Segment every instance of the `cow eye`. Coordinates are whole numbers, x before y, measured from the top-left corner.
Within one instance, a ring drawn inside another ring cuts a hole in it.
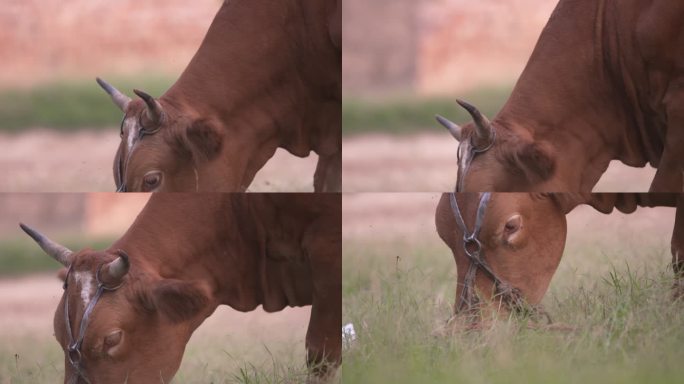
[[[508,219],[504,226],[504,233],[507,235],[512,234],[519,230],[521,228],[522,224],[522,217],[518,214],[514,215]]]
[[[149,191],[153,190],[159,186],[162,180],[162,176],[161,172],[157,171],[151,171],[146,174],[143,178],[143,191]]]
[[[122,335],[122,331],[120,330],[115,330],[111,332],[105,337],[104,342],[105,347],[109,348],[117,345],[120,343]]]
[[[121,329],[116,329],[108,334],[104,339],[103,346],[104,352],[110,356],[114,356],[121,348],[119,347],[122,341],[123,337],[123,333]]]

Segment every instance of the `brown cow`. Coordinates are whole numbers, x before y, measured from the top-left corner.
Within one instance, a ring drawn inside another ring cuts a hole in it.
[[[116,105],[125,113],[121,126],[121,142],[114,161],[114,177],[118,191],[245,191],[256,174],[280,147],[299,157],[307,157],[312,150],[320,156],[314,176],[314,191],[339,191],[341,187],[341,17],[340,0],[313,1],[277,0],[245,1],[224,1],[196,54],[175,84],[158,99],[138,90],[134,91],[141,99],[132,100],[99,78],[98,82],[111,96]]]
[[[280,311],[287,306],[313,306],[306,338],[307,362],[315,374],[314,379],[330,375],[341,360],[341,196],[337,194],[154,194],[127,232],[105,251],[83,250],[75,253],[22,224],[22,228],[51,256],[68,268],[65,278],[65,291],[54,317],[55,336],[65,352],[65,383],[140,383],[169,382],[179,367],[185,346],[194,330],[222,303],[240,311],[251,311],[260,305],[268,312]]]
[[[649,190],[659,192],[681,192],[683,188],[684,154],[684,65],[684,2],[667,0],[561,0],[546,25],[532,54],[510,97],[494,120],[490,122],[472,105],[458,101],[473,117],[474,123],[461,127],[439,116],[439,120],[459,142],[459,191],[507,191],[590,192],[614,158],[629,166],[642,167],[648,163],[658,170]]]
[[[481,308],[497,309],[503,303],[512,306],[519,304],[536,305],[540,302],[560,261],[566,237],[566,214],[579,204],[589,204],[602,213],[609,213],[615,208],[624,213],[631,213],[638,207],[666,206],[677,207],[676,219],[672,239],[673,266],[675,274],[674,295],[684,294],[684,261],[680,256],[684,251],[684,194],[592,194],[570,193],[493,193],[483,211],[479,233],[475,237],[482,243],[479,256],[485,266],[476,266],[472,283],[467,283],[467,274],[473,262],[464,249],[464,231],[458,223],[457,214],[451,201],[451,194],[444,194],[438,205],[435,218],[438,234],[452,251],[458,270],[455,313],[462,313],[477,308],[479,292],[485,300],[496,296],[496,300],[486,301]],[[478,209],[485,194],[471,193],[455,194],[457,208],[469,233],[475,228]],[[469,252],[476,254],[477,248],[471,244],[467,246]]]

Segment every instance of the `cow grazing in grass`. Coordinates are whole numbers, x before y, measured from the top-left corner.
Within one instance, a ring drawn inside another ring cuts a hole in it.
[[[459,193],[455,195],[456,204],[452,203],[451,194],[444,194],[438,205],[435,218],[438,234],[452,251],[457,266],[456,313],[468,313],[472,309],[497,309],[504,303],[507,310],[518,305],[533,306],[540,302],[561,259],[566,237],[566,214],[580,204],[589,204],[602,213],[609,213],[615,208],[624,213],[631,213],[638,207],[670,206],[678,208],[672,238],[672,253],[675,276],[674,294],[677,298],[684,293],[684,194],[662,193],[636,194],[530,193]],[[478,211],[482,211],[480,228],[475,237],[481,245],[479,250],[473,241],[465,245],[463,228],[459,225],[455,206],[459,210],[469,234],[476,225]],[[478,256],[484,266],[476,265],[472,281],[468,282],[468,274],[474,261],[466,254],[464,244],[471,254],[479,252]]]
[[[250,311],[261,305],[266,312],[277,312],[288,306],[312,306],[306,341],[307,360],[315,381],[333,373],[341,358],[341,198],[338,194],[154,194],[126,233],[109,248],[103,251],[85,250],[73,252],[22,224],[22,228],[50,255],[66,267],[64,294],[54,316],[55,336],[65,352],[65,383],[168,383],[179,367],[185,346],[194,330],[220,305],[225,304],[239,311]]]
[[[668,0],[561,0],[546,25],[524,70],[505,105],[491,122],[472,105],[458,101],[473,117],[473,122],[461,127],[440,116],[436,117],[459,142],[458,191],[486,192],[491,191],[590,192],[613,159],[630,166],[642,167],[648,164],[658,169],[649,190],[659,192],[681,192],[683,188],[684,156],[684,12],[684,2]]]
[[[341,0],[310,1],[284,0],[267,0],[255,1],[237,0],[224,2],[193,59],[173,86],[157,99],[140,90],[134,90],[139,99],[131,99],[101,79],[96,79],[125,114],[121,127],[121,143],[114,159],[114,177],[118,191],[245,191],[256,174],[273,155],[278,147],[300,157],[307,157],[312,150],[320,156],[314,176],[314,191],[340,191],[341,182]],[[154,33],[141,28],[142,33]]]

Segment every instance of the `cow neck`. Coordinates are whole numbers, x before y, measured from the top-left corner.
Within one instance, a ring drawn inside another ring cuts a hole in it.
[[[318,33],[307,35],[307,44],[302,46],[302,51],[296,51],[290,42],[302,39],[303,28],[317,28],[327,19],[305,14],[307,7],[302,7],[295,1],[278,1],[263,7],[254,7],[248,2],[225,2],[217,14],[200,47],[180,77],[162,98],[172,100],[188,106],[200,116],[217,121],[235,137],[240,135],[249,136],[251,140],[242,142],[242,146],[256,142],[264,146],[282,146],[295,155],[307,156],[313,145],[304,133],[307,129],[316,130],[328,123],[319,119],[326,114],[330,100],[325,101],[332,86],[320,86],[331,82],[328,78],[333,75],[328,72],[331,48],[327,34]],[[303,62],[317,63],[304,71],[298,70]]]
[[[624,58],[633,55],[623,37],[617,35],[618,13],[605,7],[615,7],[617,2],[581,2],[561,1],[552,15],[535,48],[508,101],[493,123],[513,126],[518,130],[526,130],[532,138],[550,143],[555,148],[558,169],[566,180],[571,180],[565,190],[591,190],[613,158],[631,166],[644,166],[647,162],[658,163],[663,142],[653,136],[655,129],[649,128],[636,97],[631,73],[639,73],[639,68],[629,68]],[[570,17],[574,15],[591,15],[587,17]]]
[[[247,276],[252,274],[254,269],[249,263],[253,260],[244,257],[250,244],[244,233],[250,229],[249,220],[229,220],[230,217],[250,217],[244,212],[235,212],[242,204],[234,204],[222,194],[206,193],[193,193],[183,194],[182,198],[176,193],[152,194],[149,201],[124,236],[112,245],[112,249],[124,249],[131,257],[131,263],[152,275],[158,275],[162,278],[190,281],[202,281],[212,286],[215,304],[227,304],[239,309],[253,304],[255,294],[251,288]],[[247,198],[244,194],[235,198]]]

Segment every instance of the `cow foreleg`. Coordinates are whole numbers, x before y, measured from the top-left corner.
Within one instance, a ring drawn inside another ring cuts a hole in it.
[[[319,158],[314,176],[314,192],[340,192],[342,181],[341,175],[342,163],[341,151],[340,151],[332,155],[319,155]]]
[[[684,77],[671,83],[664,99],[667,113],[667,131],[664,150],[657,171],[650,188],[650,192],[684,192],[684,156],[681,149],[684,148],[684,134],[682,134],[682,128],[684,128]]]
[[[341,304],[341,294],[339,299],[330,296],[313,302],[310,321],[306,337],[307,361],[307,365],[313,374],[309,381],[311,383],[322,382],[326,381],[336,373],[336,367],[341,363],[341,316],[340,312]],[[337,308],[333,308],[336,304]]]
[[[311,316],[306,337],[307,364],[312,373],[309,379],[309,383],[323,382],[334,376],[337,367],[341,361],[342,329],[341,307],[342,303],[341,262],[341,241],[339,237],[341,229],[338,224],[320,220],[313,223],[304,240],[310,259],[313,284]]]
[[[671,242],[672,260],[674,275],[673,298],[679,298],[684,297],[684,194],[679,194],[677,201],[677,207],[674,228]]]

